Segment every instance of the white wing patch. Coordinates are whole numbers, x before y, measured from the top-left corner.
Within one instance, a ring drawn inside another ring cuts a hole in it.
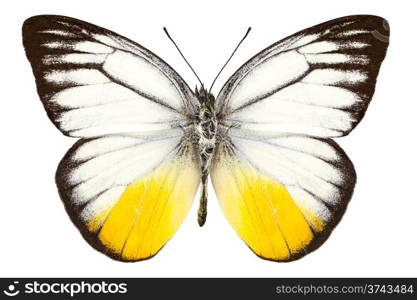
[[[181,109],[183,100],[172,82],[163,77],[163,73],[150,64],[144,59],[127,52],[120,51],[116,51],[112,54],[108,55],[106,60],[103,66],[103,70],[118,81],[122,82],[128,86],[146,95],[151,95],[156,98],[165,105],[173,107],[180,111]]]
[[[51,97],[50,101],[64,108],[74,108],[89,107],[97,105],[109,104],[111,103],[130,100],[133,101],[139,101],[140,96],[136,93],[112,82],[110,83],[101,85],[83,86],[79,86],[68,88],[57,93]]]
[[[360,97],[348,90],[339,87],[331,86],[323,86],[301,82],[299,82],[285,88],[275,94],[274,97],[284,101],[290,101],[318,106],[340,108],[347,108],[361,101]],[[334,101],[334,99],[338,99],[338,101]]]
[[[333,42],[325,41],[322,41],[318,42],[312,43],[298,49],[298,52],[304,54],[314,54],[332,52],[336,51],[340,49],[340,45],[337,44]]]
[[[340,54],[334,53],[336,54],[305,54],[305,58],[306,58],[309,64],[336,64],[340,63],[353,64],[360,64],[364,65],[368,63],[369,63],[369,59],[365,56],[364,55],[360,56],[353,56],[344,54]]]
[[[52,49],[67,50],[89,53],[98,54],[109,54],[113,52],[115,50],[110,47],[95,42],[87,41],[74,42],[72,41],[65,42],[59,41],[55,41],[57,42],[50,42],[42,44],[41,45],[41,46]],[[41,32],[39,33],[43,33],[45,32]]]
[[[45,80],[51,83],[58,85],[74,84],[77,85],[88,85],[108,83],[111,81],[98,70],[82,69],[76,69],[78,70],[62,71],[51,71],[45,75]]]
[[[304,57],[296,52],[287,52],[266,60],[251,72],[240,82],[230,99],[231,109],[236,109],[244,104],[257,97],[271,92],[297,79],[305,74],[309,67]]]
[[[316,42],[305,46],[298,49],[298,52],[304,54],[314,54],[334,52],[342,50],[352,50],[364,48],[370,45],[366,43],[356,42],[339,43],[326,41],[319,41],[321,42]]]
[[[107,55],[108,54],[83,54],[75,53],[77,54],[72,53],[74,54],[67,54],[56,56],[58,55],[46,55],[42,62],[47,65],[60,64],[64,63],[69,64],[76,64],[81,65],[90,63],[93,64],[99,64],[103,63]]]
[[[334,69],[326,68],[328,69],[320,69],[314,70],[305,77],[302,82],[324,85],[349,84],[355,84],[363,82],[367,79],[367,75],[365,73],[357,71],[345,71]]]

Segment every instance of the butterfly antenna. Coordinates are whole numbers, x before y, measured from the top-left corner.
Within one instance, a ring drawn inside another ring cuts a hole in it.
[[[202,87],[203,85],[203,84],[199,77],[193,68],[184,56],[179,48],[173,39],[172,39],[167,30],[166,27],[163,27],[163,29],[166,34],[171,41],[174,45],[184,60],[190,68],[198,80],[201,85]]]
[[[249,27],[243,38],[241,40],[236,47],[226,62],[218,73],[214,80],[213,81],[210,87],[209,92],[210,93],[213,86],[219,76],[228,63],[234,55],[237,50],[248,35],[251,29],[251,27]]]

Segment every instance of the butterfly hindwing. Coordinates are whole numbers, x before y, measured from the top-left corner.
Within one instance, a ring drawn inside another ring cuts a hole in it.
[[[230,141],[224,140],[220,146],[211,170],[212,182],[223,211],[234,229],[254,252],[262,258],[279,261],[289,261],[299,258],[322,244],[340,219],[352,194],[356,178],[352,163],[340,147],[333,141],[308,137],[292,136],[284,136],[276,138],[243,135],[237,130],[229,130]]]
[[[346,135],[356,126],[363,116],[372,97],[379,69],[388,45],[387,22],[381,18],[373,16],[350,16],[327,22],[299,32],[263,50],[242,66],[223,87],[217,100],[217,110],[219,118],[219,133],[222,137],[211,169],[211,178],[223,211],[234,229],[253,251],[260,257],[276,261],[290,261],[302,257],[322,244],[340,220],[352,195],[356,179],[353,165],[341,148],[330,138]]]
[[[141,260],[155,255],[174,233],[187,215],[199,184],[199,171],[197,158],[191,145],[181,141],[182,132],[174,130],[161,136],[143,137],[125,136],[127,137],[112,136],[80,141],[69,151],[59,165],[56,176],[58,188],[68,213],[85,238],[93,247],[118,260],[129,261]]]

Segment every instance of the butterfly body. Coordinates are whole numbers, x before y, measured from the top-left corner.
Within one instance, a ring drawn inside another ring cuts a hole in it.
[[[201,227],[207,219],[207,187],[209,175],[222,210],[232,227],[255,254],[265,259],[276,261],[293,261],[322,246],[341,219],[352,196],[356,181],[354,166],[344,151],[334,140],[350,133],[362,119],[374,93],[377,76],[388,46],[389,36],[387,22],[379,16],[361,15],[347,16],[322,23],[289,36],[264,49],[245,63],[227,80],[216,97],[202,87],[193,92],[179,74],[158,56],[142,46],[111,31],[83,21],[63,16],[41,15],[27,19],[23,26],[23,44],[36,80],[37,90],[48,116],[63,134],[79,139],[67,152],[57,168],[55,179],[61,199],[70,218],[90,245],[108,256],[121,261],[136,261],[152,257],[166,244],[187,216],[198,189],[202,185],[198,222]]]
[[[197,138],[198,151],[200,155],[201,176],[202,186],[203,184],[202,193],[200,199],[200,206],[198,214],[198,222],[200,226],[204,225],[207,213],[207,182],[209,174],[209,168],[213,157],[217,139],[217,130],[218,124],[214,105],[215,101],[215,97],[202,87],[198,91],[196,87],[195,93],[201,105],[200,105],[195,124],[195,131]]]

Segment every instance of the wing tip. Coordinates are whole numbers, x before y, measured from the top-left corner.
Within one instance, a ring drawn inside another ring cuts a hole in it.
[[[372,36],[373,36],[380,41],[386,43],[388,47],[390,32],[390,26],[388,20],[383,17],[376,15],[368,15],[353,15],[344,17],[330,21],[329,22],[345,19],[347,20],[352,19],[357,21],[361,23],[363,27],[367,27],[371,32]]]
[[[62,16],[54,15],[35,15],[28,18],[23,22],[22,29],[23,34],[31,32],[35,28],[39,26],[39,24],[41,24],[47,21],[51,21],[51,19],[56,19]]]

